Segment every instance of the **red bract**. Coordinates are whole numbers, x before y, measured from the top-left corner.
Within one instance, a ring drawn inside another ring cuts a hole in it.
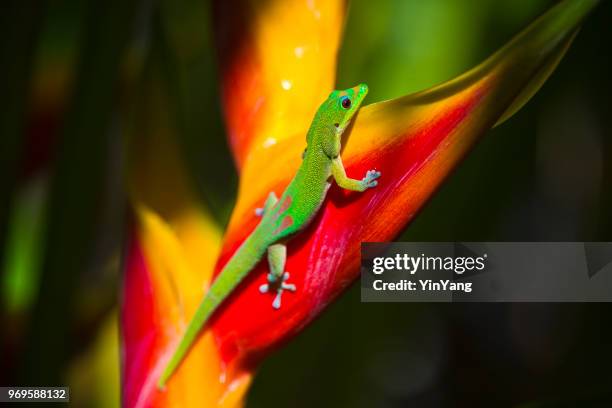
[[[362,108],[352,129],[348,131],[342,156],[349,175],[358,179],[370,168],[383,172],[378,187],[362,194],[343,191],[334,184],[321,211],[311,226],[288,244],[287,270],[298,288],[297,293],[284,296],[282,310],[271,310],[269,296],[262,296],[256,288],[266,280],[267,264],[263,261],[227,302],[212,324],[224,361],[247,367],[304,327],[337,295],[358,277],[360,243],[366,241],[384,241],[393,239],[406,225],[480,136],[504,116],[509,116],[532,94],[556,65],[572,39],[576,25],[594,2],[564,2],[551,10],[484,63],[456,79],[427,91],[386,102],[366,106]],[[269,190],[281,194],[300,163],[300,155],[305,146],[306,127],[288,130],[282,140],[266,146],[265,134],[245,135],[243,118],[248,118],[249,124],[265,122],[267,113],[262,113],[262,105],[281,98],[270,98],[263,94],[252,100],[252,87],[235,87],[249,82],[243,77],[252,78],[255,85],[263,74],[250,64],[251,70],[239,71],[235,67],[246,66],[252,55],[238,52],[224,64],[228,67],[224,81],[231,134],[241,135],[234,143],[237,159],[242,166],[240,195],[225,239],[217,273],[257,223],[253,209],[262,204]],[[237,38],[247,42],[252,39],[232,35],[232,30],[242,31],[244,25],[225,27],[231,45]],[[233,46],[239,50],[250,49],[239,42]],[[240,152],[243,144],[249,147],[247,156]]]

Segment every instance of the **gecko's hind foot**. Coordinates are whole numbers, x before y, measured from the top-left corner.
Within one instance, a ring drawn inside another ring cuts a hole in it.
[[[286,283],[290,276],[289,272],[286,272],[282,275],[280,281],[278,276],[271,273],[268,274],[268,283],[262,284],[259,288],[260,293],[264,294],[272,290],[276,290],[276,295],[273,301],[272,306],[273,308],[278,310],[281,306],[281,299],[283,291],[287,290],[292,292],[296,292],[296,285],[292,284]]]

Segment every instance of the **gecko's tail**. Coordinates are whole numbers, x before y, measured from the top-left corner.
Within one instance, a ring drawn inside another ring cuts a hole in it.
[[[227,263],[215,280],[191,320],[180,342],[161,375],[157,385],[160,390],[164,388],[166,383],[180,364],[195,341],[200,331],[221,303],[253,268],[267,249],[267,245],[260,238],[260,231],[256,229],[244,242]]]
[[[190,322],[185,333],[170,360],[166,366],[159,379],[157,385],[160,390],[164,388],[167,381],[177,368],[194,342],[201,329],[211,315],[220,303],[217,297],[212,294],[212,287],[211,290],[206,296],[200,305],[194,316]]]

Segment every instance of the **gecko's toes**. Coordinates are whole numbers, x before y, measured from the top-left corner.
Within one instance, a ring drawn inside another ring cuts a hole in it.
[[[288,290],[294,292],[296,291],[296,285],[294,284],[290,284],[282,283],[282,287],[284,290]]]
[[[277,310],[280,309],[281,305],[281,292],[279,292],[276,296],[272,304],[272,307]]]
[[[377,179],[381,176],[381,172],[376,170],[368,170],[365,176],[362,181],[363,185],[367,188],[372,188],[378,185]]]
[[[376,170],[369,170],[366,175],[369,178],[373,180],[380,177],[381,176],[381,172]]]
[[[292,284],[286,283],[290,276],[289,272],[284,272],[281,276],[277,276],[270,273],[267,278],[269,283],[263,284],[259,287],[259,290],[262,294],[271,291],[276,291],[275,297],[272,303],[272,307],[276,310],[280,309],[281,305],[281,301],[282,295],[285,290],[293,292],[297,291],[296,290],[296,285]]]

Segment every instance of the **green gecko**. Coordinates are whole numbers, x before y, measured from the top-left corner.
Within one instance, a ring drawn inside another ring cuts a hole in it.
[[[331,176],[344,189],[361,192],[376,186],[381,173],[375,170],[368,170],[362,180],[348,178],[340,156],[341,148],[341,136],[358,110],[368,91],[367,85],[362,84],[343,91],[334,90],[321,105],[317,111],[307,134],[307,146],[302,157],[302,163],[296,174],[280,198],[270,192],[262,208],[256,209],[256,214],[262,217],[258,225],[236,251],[215,280],[200,304],[179,344],[164,370],[158,382],[158,388],[162,389],[167,381],[187,354],[201,329],[221,303],[228,297],[243,279],[258,263],[267,252],[269,267],[267,282],[259,287],[260,293],[277,292],[271,305],[275,309],[281,308],[281,296],[284,291],[296,292],[296,285],[287,283],[290,274],[284,270],[286,259],[286,242],[289,237],[304,229],[315,216],[323,203],[330,185]]]

